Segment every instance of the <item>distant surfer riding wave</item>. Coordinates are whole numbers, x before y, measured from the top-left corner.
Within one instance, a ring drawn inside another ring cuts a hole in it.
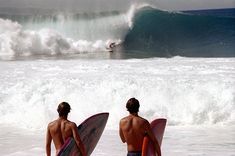
[[[115,50],[119,45],[121,45],[121,41],[120,40],[118,41],[112,41],[108,40],[106,44],[106,50],[110,52],[116,51]]]

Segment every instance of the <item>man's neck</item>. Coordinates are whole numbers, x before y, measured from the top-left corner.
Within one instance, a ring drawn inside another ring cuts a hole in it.
[[[130,113],[130,115],[134,116],[138,116],[138,113]]]
[[[59,116],[59,119],[67,120],[67,116]]]

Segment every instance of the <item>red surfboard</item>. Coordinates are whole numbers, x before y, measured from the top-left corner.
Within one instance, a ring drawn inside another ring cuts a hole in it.
[[[161,147],[162,140],[165,129],[166,124],[167,120],[165,119],[157,119],[153,121],[150,124],[152,130],[157,140],[160,147]],[[145,137],[143,142],[142,151],[142,156],[157,156],[159,155],[155,152],[154,147],[152,143],[148,137]]]
[[[92,116],[87,119],[78,126],[78,132],[83,143],[88,156],[92,153],[99,140],[106,125],[108,119],[109,113],[101,113]],[[75,142],[73,138],[68,138],[62,147],[58,155],[59,156],[82,156],[82,155]]]

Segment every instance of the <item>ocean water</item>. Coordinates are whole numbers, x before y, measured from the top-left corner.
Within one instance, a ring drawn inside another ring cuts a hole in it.
[[[0,60],[13,60],[35,58],[48,58],[52,57],[57,59],[58,57],[67,58],[95,57],[100,56],[99,53],[104,53],[111,50],[108,48],[111,43],[115,43],[116,47],[112,49],[115,53],[103,58],[122,59],[131,58],[172,57],[176,56],[189,57],[235,57],[235,28],[234,30],[235,21],[232,12],[229,17],[227,14],[215,15],[208,14],[198,15],[198,12],[173,12],[156,9],[146,4],[139,5],[131,5],[127,11],[120,11],[116,10],[110,11],[88,12],[65,12],[46,10],[37,10],[36,13],[31,10],[23,9],[21,11],[14,12],[6,11],[6,9],[0,10]]]
[[[45,132],[47,124],[57,117],[56,107],[62,101],[70,102],[72,110],[68,118],[79,124],[88,117],[96,113],[109,112],[110,116],[104,134],[92,155],[99,156],[112,155],[121,156],[126,154],[126,147],[118,137],[118,125],[121,118],[128,114],[125,108],[126,101],[131,97],[136,97],[141,102],[140,115],[150,120],[161,117],[169,119],[167,125],[162,147],[163,155],[170,156],[205,156],[216,155],[235,156],[235,149],[235,54],[235,23],[234,16],[228,16],[224,14],[200,14],[193,12],[175,12],[157,9],[157,7],[145,4],[131,5],[128,10],[95,10],[87,12],[51,10],[43,9],[17,9],[0,7],[0,118],[0,150],[2,156],[22,156],[45,155]],[[116,44],[111,53],[109,46],[112,42]]]

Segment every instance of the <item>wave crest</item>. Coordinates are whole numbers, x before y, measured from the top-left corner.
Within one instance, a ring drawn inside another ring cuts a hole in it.
[[[54,30],[50,29],[42,29],[37,31],[29,30],[23,30],[21,25],[19,23],[10,21],[11,20],[6,20],[0,19],[0,59],[7,60],[16,59],[19,57],[38,56],[36,55],[47,56],[56,56],[61,55],[74,54],[88,52],[92,52],[107,51],[107,47],[110,42],[115,42],[119,44],[120,40],[98,40],[94,41],[80,40],[73,40],[75,39],[65,37],[58,32]]]

